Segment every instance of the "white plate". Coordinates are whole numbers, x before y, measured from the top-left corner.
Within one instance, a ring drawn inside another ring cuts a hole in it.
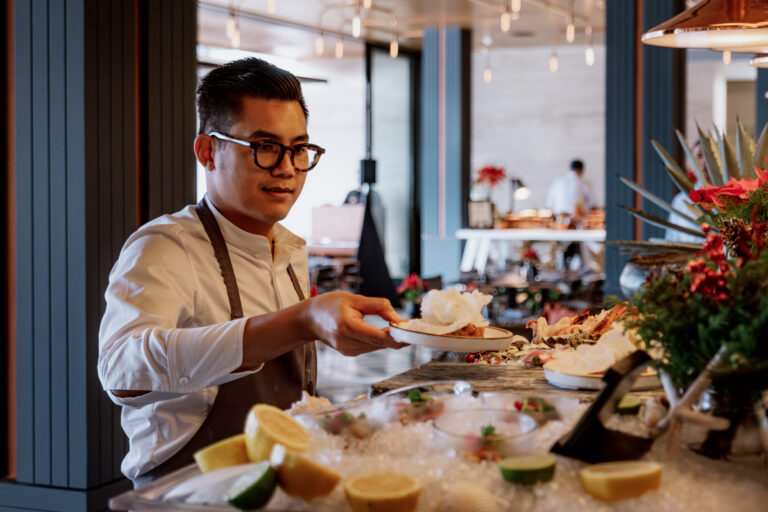
[[[603,388],[605,384],[601,375],[596,375],[574,374],[560,372],[547,369],[545,364],[544,369],[545,379],[551,384],[558,387],[568,389],[578,389],[599,390]],[[642,390],[655,389],[662,386],[654,370],[652,374],[643,374],[637,378],[632,388],[636,391]]]
[[[463,337],[431,334],[410,330],[400,326],[406,323],[390,323],[390,333],[393,339],[399,342],[422,346],[438,350],[465,353],[469,353],[489,351],[500,351],[509,347],[513,337],[512,332],[496,327],[485,327],[483,338],[471,337]]]

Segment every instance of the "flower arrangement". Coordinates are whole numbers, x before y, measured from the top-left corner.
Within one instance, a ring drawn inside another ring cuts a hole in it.
[[[397,288],[397,292],[409,302],[418,303],[421,297],[427,290],[426,282],[415,273],[411,273],[408,277],[405,278]]]
[[[539,256],[536,250],[531,246],[525,248],[522,254],[522,261],[530,263],[538,263],[540,260]]]
[[[487,184],[491,190],[492,189],[506,178],[506,173],[503,168],[491,166],[487,166],[480,169],[477,173],[477,178],[475,179],[475,183],[480,184]]]

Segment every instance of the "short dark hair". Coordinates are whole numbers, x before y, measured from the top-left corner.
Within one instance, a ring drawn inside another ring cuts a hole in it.
[[[571,169],[583,169],[584,165],[582,161],[577,159],[575,160],[573,160],[570,165]]]
[[[291,73],[260,59],[249,57],[231,62],[214,69],[203,77],[197,90],[199,123],[199,133],[203,134],[213,131],[225,131],[237,120],[241,110],[243,97],[254,97],[298,102],[307,119],[308,113],[299,80]]]

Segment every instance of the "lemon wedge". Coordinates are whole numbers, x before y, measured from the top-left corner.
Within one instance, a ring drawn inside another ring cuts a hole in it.
[[[416,509],[422,486],[420,481],[413,477],[407,475],[391,472],[377,472],[364,474],[348,479],[345,484],[345,492],[348,503],[354,512],[412,512]]]
[[[330,469],[298,453],[287,450],[282,444],[275,444],[269,461],[276,471],[279,485],[287,494],[301,498],[307,501],[330,494],[341,480],[342,476]]]
[[[246,449],[245,434],[240,434],[222,440],[206,447],[194,453],[193,457],[202,473],[214,471],[222,468],[250,462]]]
[[[622,461],[597,464],[586,467],[579,471],[579,475],[582,485],[587,492],[597,499],[608,502],[637,497],[660,486],[662,465],[658,463],[646,461]]]
[[[274,406],[263,404],[257,404],[252,407],[247,416],[245,427],[245,438],[248,457],[251,461],[256,462],[269,459],[273,446],[278,443],[293,451],[305,451],[309,446],[309,433],[301,424],[288,414]]]

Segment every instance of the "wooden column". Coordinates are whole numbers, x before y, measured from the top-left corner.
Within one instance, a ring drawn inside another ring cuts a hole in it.
[[[765,94],[768,94],[768,69],[757,69],[756,92],[756,111],[755,138],[759,137],[763,129],[768,122],[768,99]]]
[[[421,265],[422,275],[429,276],[441,275],[446,282],[458,279],[462,243],[454,238],[454,232],[465,224],[468,195],[469,169],[470,114],[471,31],[451,28],[426,30],[422,45],[419,173],[419,186],[422,239]]]
[[[103,296],[110,270],[126,238],[148,217],[175,211],[194,200],[194,159],[191,148],[195,132],[194,110],[196,6],[193,0],[170,0],[153,10],[147,0],[37,0],[14,2],[14,61],[13,79],[15,99],[15,211],[15,338],[10,341],[16,349],[16,439],[17,462],[15,482],[0,482],[0,509],[51,510],[102,510],[108,497],[129,486],[119,470],[128,443],[121,429],[119,410],[105,395],[97,378],[98,330],[104,307]],[[160,127],[157,138],[144,137],[149,127]],[[150,95],[158,101],[161,109],[148,104]]]

